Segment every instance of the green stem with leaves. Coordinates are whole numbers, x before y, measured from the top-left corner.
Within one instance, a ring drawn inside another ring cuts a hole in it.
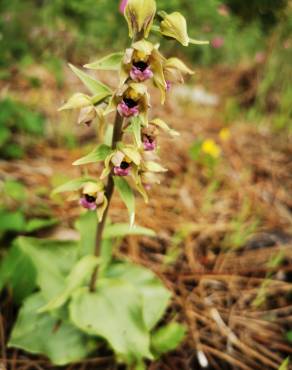
[[[112,173],[108,177],[108,182],[105,189],[105,194],[107,198],[108,203],[103,215],[102,220],[97,224],[96,238],[94,255],[98,257],[100,256],[100,253],[103,233],[106,222],[108,212],[110,204],[114,189],[114,182]],[[112,149],[116,148],[118,142],[121,140],[123,132],[122,133],[123,121],[123,116],[122,118],[118,112],[116,114],[112,139]],[[90,290],[95,292],[98,271],[98,267],[96,267],[92,275],[90,285]]]

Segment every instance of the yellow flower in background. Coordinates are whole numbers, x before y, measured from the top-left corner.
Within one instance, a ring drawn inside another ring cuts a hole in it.
[[[227,128],[222,128],[219,133],[219,136],[222,141],[228,141],[230,138],[231,134],[229,129]]]
[[[215,158],[217,158],[220,156],[221,152],[221,151],[220,147],[216,144],[214,140],[210,139],[205,139],[202,145],[202,151],[207,154]]]

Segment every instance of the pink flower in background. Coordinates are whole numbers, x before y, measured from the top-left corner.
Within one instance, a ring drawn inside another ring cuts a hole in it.
[[[120,4],[119,9],[121,13],[124,13],[126,5],[127,5],[127,1],[129,0],[121,0]]]
[[[211,41],[211,46],[212,44],[213,48],[217,49],[222,47],[224,44],[224,38],[220,36],[217,36]]]
[[[255,56],[255,61],[260,64],[261,64],[265,61],[266,55],[263,51],[259,51],[261,52],[257,52]]]
[[[222,5],[219,5],[217,9],[218,13],[222,16],[226,16],[225,17],[229,16],[229,12],[230,14],[228,6],[224,4],[220,4]]]

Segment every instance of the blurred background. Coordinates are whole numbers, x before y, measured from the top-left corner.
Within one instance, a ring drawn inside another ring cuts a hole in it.
[[[292,196],[292,86],[291,82],[292,48],[292,2],[288,0],[157,0],[158,8],[169,12],[177,10],[187,16],[190,37],[210,41],[210,45],[185,48],[172,41],[162,40],[161,47],[166,56],[178,56],[197,72],[185,85],[172,87],[165,107],[160,106],[157,92],[153,91],[152,102],[154,115],[159,115],[181,133],[181,137],[173,141],[164,136],[160,142],[162,162],[169,170],[159,187],[151,189],[150,203],[146,208],[138,198],[137,223],[154,229],[159,234],[156,240],[128,238],[123,242],[119,253],[150,267],[164,277],[175,292],[174,309],[190,329],[189,338],[179,351],[162,360],[156,369],[201,369],[204,361],[195,354],[199,347],[207,359],[210,369],[277,369],[292,351]],[[6,254],[17,235],[67,238],[76,237],[73,225],[80,212],[77,202],[49,195],[54,187],[80,174],[80,169],[70,166],[73,161],[89,151],[96,141],[96,127],[77,126],[75,113],[58,113],[58,109],[72,93],[83,89],[67,66],[69,62],[79,66],[114,51],[120,51],[129,45],[126,22],[119,10],[119,0],[0,0],[0,258]],[[115,199],[111,215],[113,221],[127,218],[119,199]],[[95,74],[103,81],[114,87],[117,81],[110,73]],[[5,330],[9,333],[11,314],[6,316]],[[230,339],[230,333],[235,335],[236,341]],[[9,299],[4,308],[9,311]],[[225,355],[226,345],[230,351]]]

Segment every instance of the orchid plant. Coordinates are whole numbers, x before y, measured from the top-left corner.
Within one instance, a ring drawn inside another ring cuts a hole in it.
[[[71,181],[55,189],[54,193],[72,192],[78,195],[80,206],[87,210],[77,225],[81,235],[80,243],[43,241],[23,237],[18,240],[18,248],[28,257],[36,276],[35,281],[37,291],[25,299],[10,338],[9,345],[34,353],[44,354],[57,366],[81,360],[101,347],[104,342],[112,349],[118,362],[124,363],[131,369],[146,369],[145,362],[156,359],[162,354],[176,348],[185,335],[185,328],[173,320],[164,325],[161,321],[170,301],[171,293],[152,271],[127,261],[113,259],[114,240],[127,234],[138,234],[155,235],[152,231],[135,225],[135,190],[148,202],[148,190],[160,181],[160,174],[167,170],[159,163],[158,148],[159,132],[164,131],[174,137],[179,135],[162,120],[150,115],[150,95],[148,91],[148,81],[159,89],[163,105],[168,91],[174,83],[183,82],[184,75],[194,73],[177,57],[165,58],[159,50],[159,45],[148,40],[152,32],[168,39],[175,39],[183,45],[207,43],[188,37],[186,19],[178,12],[168,14],[162,11],[157,13],[155,0],[130,0],[122,4],[125,18],[128,24],[131,46],[124,51],[112,54],[84,66],[94,70],[117,71],[119,75],[119,83],[115,91],[83,71],[71,65],[72,70],[88,89],[91,95],[76,92],[60,110],[79,109],[78,123],[89,125],[97,120],[100,144],[90,153],[74,162],[77,167],[101,162],[101,171],[97,177],[85,176]],[[110,224],[107,215],[115,187],[130,213],[130,224]],[[109,113],[115,113],[114,124],[107,123]]]

